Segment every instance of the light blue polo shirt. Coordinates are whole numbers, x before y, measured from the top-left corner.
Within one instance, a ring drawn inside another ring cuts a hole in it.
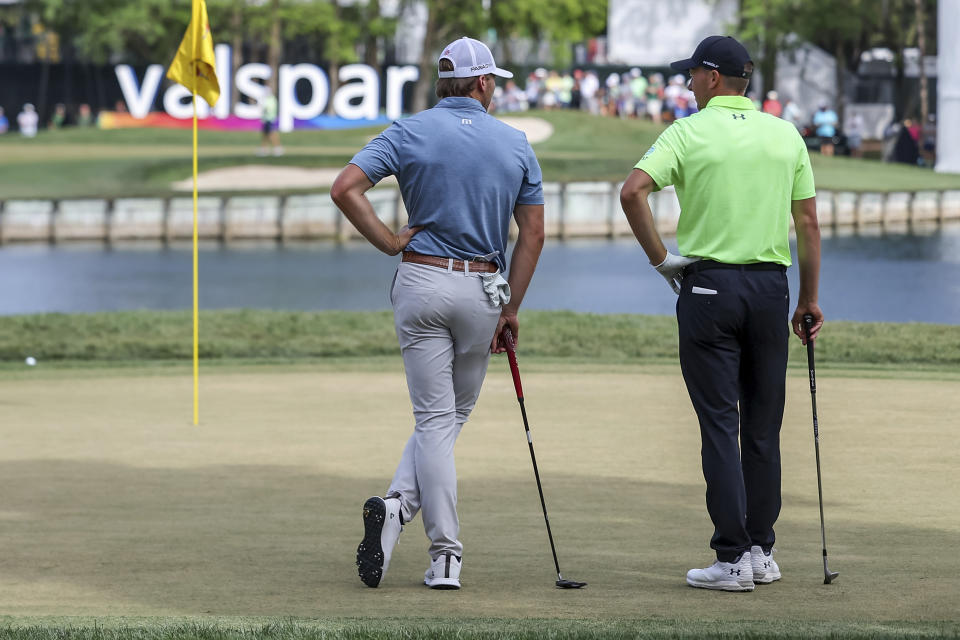
[[[365,146],[351,161],[375,184],[388,175],[397,176],[411,226],[424,226],[414,237],[406,249],[422,254],[469,260],[499,251],[494,261],[504,270],[510,218],[516,205],[544,204],[541,169],[524,133],[491,117],[477,99],[466,97],[451,97],[441,100],[435,107],[394,123]]]

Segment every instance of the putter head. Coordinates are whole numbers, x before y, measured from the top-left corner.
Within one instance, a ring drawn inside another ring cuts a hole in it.
[[[556,587],[562,589],[579,589],[588,585],[586,582],[578,582],[570,580],[564,579],[560,579],[556,581]]]
[[[827,571],[826,570],[824,578],[824,584],[829,584],[839,576],[839,572]]]

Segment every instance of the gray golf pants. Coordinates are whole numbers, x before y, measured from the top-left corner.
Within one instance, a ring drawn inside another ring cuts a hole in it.
[[[484,292],[479,276],[430,266],[401,262],[391,292],[397,334],[399,339],[415,421],[414,431],[407,443],[387,494],[400,499],[404,522],[409,522],[421,509],[426,534],[431,541],[429,552],[432,558],[447,553],[462,556],[457,510],[457,484],[454,457],[454,444],[478,397],[489,360],[491,342],[501,311]]]

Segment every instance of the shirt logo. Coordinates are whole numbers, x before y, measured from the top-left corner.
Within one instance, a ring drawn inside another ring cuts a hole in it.
[[[654,152],[656,148],[653,144],[647,151],[640,160],[645,160]]]
[[[745,120],[746,118],[747,117],[743,114],[732,114],[734,120],[736,120],[738,118],[742,120]]]
[[[472,119],[464,118],[461,119],[461,124],[464,125],[472,125]]]

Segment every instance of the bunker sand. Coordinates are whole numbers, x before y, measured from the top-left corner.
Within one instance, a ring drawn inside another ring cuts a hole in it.
[[[689,589],[682,580],[687,569],[710,562],[697,426],[675,366],[620,366],[615,370],[523,362],[526,403],[564,576],[591,583],[580,593],[553,589],[555,577],[521,423],[505,361],[495,357],[477,408],[457,444],[464,561],[463,591],[428,593],[421,583],[427,547],[419,517],[406,527],[383,585],[374,591],[361,585],[352,562],[361,533],[360,507],[367,496],[384,492],[412,424],[399,358],[365,370],[298,367],[206,368],[202,376],[201,426],[190,425],[192,384],[188,365],[179,374],[152,369],[3,373],[0,526],[0,597],[7,615],[185,616],[198,615],[388,616],[491,617],[750,619],[849,621],[958,620],[960,517],[955,459],[955,381],[874,379],[821,373],[818,393],[830,567],[842,573],[837,584],[823,586],[808,386],[803,370],[790,371],[783,437],[784,504],[776,543],[784,580],[740,596]]]
[[[201,172],[198,176],[198,187],[200,191],[258,190],[323,188],[330,187],[342,168],[308,168],[261,165],[247,165],[243,166],[227,167]],[[531,144],[539,143],[549,138],[553,133],[553,126],[543,118],[529,117],[499,117],[507,124],[524,132]],[[171,183],[171,189],[178,191],[192,191],[194,182],[190,178]],[[396,179],[390,175],[383,183],[389,183],[396,187]],[[360,149],[347,149],[350,154]],[[324,148],[325,153],[332,152]]]

